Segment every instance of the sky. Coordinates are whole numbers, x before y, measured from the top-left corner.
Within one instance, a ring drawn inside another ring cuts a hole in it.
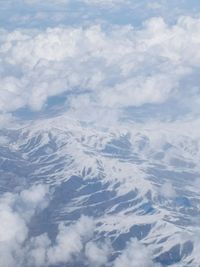
[[[59,114],[64,114],[77,120],[92,124],[100,124],[134,121],[144,122],[149,120],[172,121],[199,116],[199,98],[200,34],[200,6],[197,0],[188,1],[184,0],[157,0],[153,1],[139,0],[48,0],[42,2],[38,0],[1,0],[0,13],[0,82],[1,86],[0,109],[1,124],[11,121],[55,116]]]

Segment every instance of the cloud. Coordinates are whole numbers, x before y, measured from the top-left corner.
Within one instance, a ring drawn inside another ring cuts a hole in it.
[[[95,224],[93,219],[82,215],[78,221],[67,226],[63,223],[59,223],[58,232],[55,242],[52,242],[49,238],[46,233],[36,237],[30,239],[25,249],[26,249],[27,259],[25,256],[25,261],[28,266],[51,266],[70,263],[74,263],[80,261],[84,262],[92,266],[101,266],[108,263],[108,258],[109,249],[106,244],[100,243],[99,245],[92,241],[89,241],[94,237]]]
[[[46,5],[51,4],[66,4],[70,3],[71,0],[47,0],[46,3]],[[30,4],[32,5],[35,4],[41,4],[41,1],[37,0],[24,0],[22,1],[26,4]]]
[[[0,145],[3,146],[7,146],[9,143],[9,139],[6,137],[2,135],[2,137],[0,134]]]
[[[126,4],[130,2],[127,0],[78,0],[77,3],[82,4],[90,5],[107,6],[115,6],[121,4]],[[51,4],[66,4],[73,3],[73,1],[71,0],[47,0],[46,3],[46,5]],[[38,0],[22,0],[27,4],[37,4],[42,3]]]
[[[99,245],[94,242],[91,241],[86,244],[85,251],[86,259],[87,257],[90,266],[100,267],[101,266],[105,266],[108,262],[109,255],[112,250],[111,251],[111,246],[108,244],[101,244]]]
[[[146,104],[157,104],[165,102],[171,97],[183,97],[187,88],[182,88],[179,82],[192,76],[193,68],[197,68],[200,62],[199,49],[199,35],[200,22],[199,18],[181,17],[175,26],[169,26],[160,18],[154,18],[147,21],[141,29],[135,29],[131,26],[111,26],[106,32],[98,25],[85,28],[58,28],[50,28],[44,31],[18,31],[10,32],[2,31],[1,46],[2,66],[0,110],[4,112],[11,112],[23,107],[28,107],[39,112],[44,107],[49,97],[53,97],[64,93],[68,94],[67,107],[74,110],[80,109],[82,112],[85,104],[89,107],[94,107],[98,110],[105,109],[122,109],[132,106],[140,106]],[[86,99],[87,103],[82,103]]]
[[[30,204],[36,206],[39,204],[37,203],[41,204],[41,202],[44,202],[46,196],[48,191],[48,187],[46,187],[42,185],[35,185],[30,188],[26,190],[24,190],[20,193],[20,197],[22,201],[28,205]],[[46,203],[42,204],[45,206],[46,206]]]
[[[0,197],[0,215],[1,219],[0,230],[0,252],[1,262],[2,266],[8,267],[19,266],[23,266],[23,261],[25,256],[24,251],[24,245],[28,236],[29,229],[28,228],[28,224],[31,218],[42,203],[46,197],[48,193],[47,187],[42,185],[37,185],[39,186],[34,186],[29,189],[22,191],[20,194],[6,193]],[[27,200],[24,196],[27,196],[30,191],[30,195],[36,195],[39,196],[35,199],[28,198]],[[28,199],[28,203],[26,202]]]
[[[0,254],[2,266],[7,267],[20,267],[24,266],[29,267],[39,267],[70,263],[82,259],[85,263],[97,266],[101,266],[107,263],[107,259],[109,251],[108,243],[97,243],[90,240],[94,238],[95,224],[94,219],[84,216],[81,217],[74,223],[67,225],[63,222],[58,225],[58,231],[54,241],[50,239],[46,233],[34,237],[29,234],[29,225],[35,213],[47,207],[49,200],[49,189],[46,185],[39,184],[31,187],[18,193],[6,193],[1,196],[0,201],[0,215],[1,219],[0,230]]]
[[[122,253],[116,260],[114,264],[114,267],[122,267],[120,266],[127,267],[139,267],[137,266],[146,267],[157,267],[161,265],[155,263],[151,260],[152,256],[150,251],[143,245],[138,241],[133,239],[132,239],[127,246],[127,247]]]
[[[6,193],[0,197],[0,214],[1,218],[0,231],[0,249],[1,263],[4,267],[23,266],[32,267],[55,266],[70,263],[83,262],[88,266],[93,266],[97,267],[109,265],[115,267],[122,266],[138,266],[137,263],[145,267],[149,263],[152,256],[148,250],[142,245],[135,241],[131,241],[126,248],[113,264],[109,262],[109,257],[113,250],[109,241],[94,241],[96,225],[94,219],[84,216],[75,222],[67,225],[63,222],[59,224],[57,234],[55,240],[51,240],[46,233],[36,236],[29,236],[29,223],[36,212],[46,207],[48,203],[47,201],[49,193],[48,186],[41,185],[34,185],[28,189],[24,190],[19,193]]]
[[[83,3],[90,5],[96,5],[104,7],[107,6],[112,6],[125,5],[131,2],[127,0],[82,0]]]
[[[161,187],[160,192],[161,196],[163,196],[167,198],[172,198],[176,197],[176,192],[175,190],[170,182],[165,182]]]
[[[172,81],[171,77],[167,77],[167,75],[156,75],[147,77],[143,76],[131,79],[119,84],[113,88],[110,88],[110,91],[103,91],[100,95],[101,100],[102,104],[108,107],[117,107],[136,106],[140,106],[147,103],[161,103],[165,101],[176,86],[176,83]],[[107,97],[110,95],[111,97]]]
[[[66,227],[62,225],[59,226],[59,232],[56,239],[56,245],[52,247],[51,246],[47,252],[49,265],[50,264],[67,263],[71,261],[72,261],[74,255],[75,256],[80,255],[84,247],[84,243],[89,239],[92,237],[94,229],[94,223],[91,218],[90,220],[88,217],[81,217],[79,221],[75,224],[70,227]]]
[[[199,110],[199,101],[200,31],[200,18],[196,11],[196,16],[174,16],[185,12],[185,1],[156,1],[102,0],[48,0],[44,2],[36,0],[9,1],[3,3],[1,14],[5,13],[5,29],[0,29],[0,127],[11,126],[16,112],[22,109],[40,112],[50,109],[49,105],[56,105],[57,97],[62,100],[63,110],[70,116],[83,121],[98,122],[106,126],[125,116],[133,108],[139,110],[148,106],[159,107],[158,112],[166,108],[171,109],[170,102],[177,103],[192,110]],[[29,226],[34,216],[48,206],[50,195],[49,187],[44,185],[34,185],[17,193],[5,193],[0,198],[0,255],[2,267],[38,267],[67,264],[79,262],[91,267],[110,266],[116,267],[157,266],[153,261],[153,253],[146,246],[135,240],[131,240],[113,263],[109,262],[113,249],[109,241],[99,241],[95,235],[96,225],[94,218],[82,216],[75,222],[59,223],[55,240],[51,239],[46,232],[37,236],[31,236]],[[148,140],[139,135],[133,146],[134,151],[153,165],[153,157],[162,157],[161,162],[168,166],[177,148],[183,159],[188,157],[193,162],[198,162],[198,148],[192,148],[197,144],[188,144],[187,148],[178,143],[177,132],[181,135],[190,128],[193,133],[199,124],[190,123],[181,128],[177,121],[175,125],[164,123],[152,127],[152,135],[148,132]],[[136,166],[121,161],[116,168],[114,159],[110,158],[105,160],[105,180],[123,181],[117,193],[122,195],[137,187],[145,173]],[[165,136],[161,136],[161,127],[165,133],[169,131],[176,132],[174,148],[164,149],[166,143]],[[172,198],[177,194],[170,182],[162,184],[160,193],[167,198]],[[144,196],[151,188],[151,183],[146,180],[142,190]],[[0,144],[4,146],[10,141],[0,136]],[[95,159],[83,156],[94,168]],[[4,6],[16,7],[16,16]],[[84,164],[80,155],[77,161],[81,170]],[[124,178],[119,170],[122,163],[125,167]],[[6,25],[7,20],[17,23],[13,26]],[[149,18],[153,14],[160,15],[141,22],[145,18]],[[121,217],[115,221],[120,225]],[[134,183],[130,173],[135,175]],[[111,219],[111,232],[114,225]],[[183,171],[183,166],[176,171]],[[195,252],[198,256],[198,245]],[[76,149],[71,149],[77,155]],[[47,21],[44,25],[40,21]],[[136,26],[131,25],[134,21]],[[39,25],[38,29],[34,26]]]

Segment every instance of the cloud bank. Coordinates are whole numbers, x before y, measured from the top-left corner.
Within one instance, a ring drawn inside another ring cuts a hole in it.
[[[49,98],[65,94],[67,100],[65,106],[67,110],[78,114],[89,109],[118,111],[133,106],[137,107],[147,104],[161,104],[172,98],[184,102],[186,98],[190,100],[199,95],[196,72],[200,63],[199,45],[200,35],[200,18],[182,17],[172,26],[166,24],[162,18],[158,17],[146,21],[141,29],[137,29],[132,26],[112,26],[107,30],[98,25],[82,28],[63,27],[51,28],[44,31],[36,30],[16,30],[12,32],[1,30],[1,43],[0,47],[1,59],[1,88],[0,111],[4,113],[13,112],[20,108],[27,107],[38,112],[44,108]],[[187,88],[187,81],[191,81],[192,77],[195,78]]]

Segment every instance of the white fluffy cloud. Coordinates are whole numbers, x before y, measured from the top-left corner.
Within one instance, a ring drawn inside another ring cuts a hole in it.
[[[44,185],[35,185],[30,188],[17,193],[6,193],[1,196],[0,201],[0,215],[1,219],[0,230],[0,254],[2,267],[20,267],[24,266],[29,267],[39,267],[50,266],[74,263],[79,261],[83,262],[88,266],[93,266],[97,267],[104,266],[111,266],[115,267],[122,266],[145,266],[155,266],[151,261],[152,256],[149,250],[137,241],[133,240],[127,244],[127,248],[111,263],[109,258],[113,251],[111,244],[108,240],[104,241],[95,241],[95,237],[96,225],[94,219],[84,216],[75,222],[67,225],[63,222],[58,225],[58,232],[54,242],[51,240],[46,233],[33,237],[29,236],[29,224],[35,212],[44,208],[48,205],[49,193],[48,187]]]
[[[111,248],[109,244],[105,244],[101,245],[101,244],[99,245],[94,242],[91,241],[86,244],[85,251],[86,258],[88,259],[88,262],[90,266],[100,267],[101,266],[105,266],[108,262],[108,258],[111,251]]]
[[[161,186],[160,191],[161,196],[163,196],[167,198],[172,198],[176,197],[176,192],[171,183],[170,182],[166,182]]]
[[[45,207],[48,201],[48,187],[41,185],[37,185],[39,186],[34,186],[27,190],[22,191],[20,194],[5,193],[0,199],[0,216],[1,220],[0,229],[0,252],[1,262],[2,266],[9,267],[18,266],[22,266],[24,258],[24,245],[28,236],[28,224],[31,218],[38,209],[41,209],[41,203]],[[37,197],[36,199],[24,197],[28,195],[30,191],[30,196],[36,195]]]
[[[146,267],[157,267],[161,265],[155,263],[150,259],[152,258],[151,253],[147,248],[136,240],[132,239],[127,246],[127,247],[123,252],[116,260],[114,266],[115,267],[139,267],[137,266]]]
[[[41,110],[49,97],[58,95],[65,92],[73,93],[68,98],[67,105],[73,110],[81,109],[82,112],[89,107],[93,106],[100,109],[105,108],[125,108],[131,106],[138,106],[148,103],[156,104],[164,102],[171,96],[181,96],[187,88],[182,88],[180,81],[189,77],[193,74],[193,69],[198,68],[200,61],[199,47],[200,43],[200,18],[183,17],[173,26],[169,26],[160,18],[153,18],[146,22],[142,29],[135,29],[131,26],[113,26],[105,31],[99,25],[86,28],[50,28],[44,31],[21,31],[17,30],[13,32],[1,31],[1,43],[0,47],[1,59],[1,86],[0,111],[5,112],[14,111],[19,108],[27,106],[35,110]]]
[[[28,189],[24,190],[17,194],[11,193],[6,193],[1,196],[0,201],[0,215],[1,219],[0,230],[0,251],[1,263],[3,267],[23,266],[36,267],[49,266],[69,263],[74,261],[80,257],[83,257],[86,263],[97,266],[101,266],[107,262],[108,254],[109,250],[108,245],[102,243],[98,244],[90,241],[94,234],[95,226],[94,220],[83,215],[78,221],[68,226],[61,222],[58,227],[58,233],[55,242],[51,241],[46,233],[35,237],[29,237],[29,224],[36,211],[43,209],[48,205],[49,193],[48,187],[44,185],[35,185]]]
[[[67,263],[71,261],[74,255],[75,256],[80,255],[84,248],[84,243],[86,242],[92,237],[94,229],[94,223],[91,218],[90,220],[88,217],[82,217],[78,222],[70,227],[66,227],[62,225],[60,225],[58,235],[56,239],[56,245],[52,247],[51,246],[47,252],[49,265],[50,264]]]

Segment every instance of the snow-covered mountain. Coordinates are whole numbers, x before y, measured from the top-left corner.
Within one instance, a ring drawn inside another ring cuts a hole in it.
[[[55,260],[50,260],[46,258],[38,264],[28,262],[25,256],[21,257],[21,266],[140,266],[182,266],[199,266],[200,259],[199,252],[200,187],[199,178],[200,139],[187,133],[179,134],[184,130],[170,128],[156,131],[155,127],[141,128],[135,125],[125,127],[102,130],[96,129],[60,117],[55,119],[44,120],[13,129],[5,129],[0,132],[0,181],[1,203],[8,203],[8,195],[15,196],[15,200],[9,203],[9,208],[22,217],[29,210],[35,210],[25,221],[28,232],[20,244],[20,249],[30,247],[30,242],[48,234],[48,241],[58,245],[59,254],[54,248]],[[62,250],[59,246],[60,225],[64,224],[66,228],[74,227],[83,219],[92,220],[93,234],[85,240],[78,254],[72,251],[70,259],[60,255]],[[33,199],[28,198],[29,203],[34,203],[40,193],[40,185],[48,187],[48,201],[41,209],[41,203],[27,208],[24,199],[24,191],[34,187]],[[91,249],[90,256],[86,253],[91,242],[97,246]],[[91,255],[102,255],[99,261],[97,256],[93,259]],[[141,259],[136,255],[138,250],[141,254]],[[150,260],[145,262],[145,256]],[[29,248],[29,253],[34,250]]]

